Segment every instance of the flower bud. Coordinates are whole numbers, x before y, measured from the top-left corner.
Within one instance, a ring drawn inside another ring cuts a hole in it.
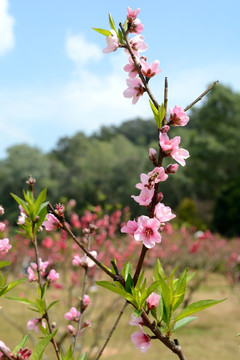
[[[157,201],[160,202],[162,201],[164,197],[162,193],[163,192],[159,192],[157,196]]]
[[[170,127],[167,125],[165,125],[159,130],[163,133],[167,133],[169,131]]]
[[[179,165],[177,164],[170,164],[170,166],[169,164],[165,170],[165,173],[168,174],[175,174],[177,172]]]
[[[4,213],[4,209],[2,205],[0,205],[0,215],[3,215]]]
[[[157,158],[157,153],[155,149],[153,148],[149,148],[149,160],[153,162],[155,165]]]

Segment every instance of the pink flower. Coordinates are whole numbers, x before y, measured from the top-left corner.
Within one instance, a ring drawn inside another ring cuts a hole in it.
[[[82,305],[83,309],[85,309],[90,305],[92,304],[90,299],[89,295],[85,294],[84,297]]]
[[[134,19],[136,20],[132,21],[131,25],[129,27],[129,31],[130,33],[134,33],[138,34],[142,32],[144,29],[144,25],[141,23],[140,19]]]
[[[129,22],[131,22],[135,20],[140,11],[140,8],[133,10],[128,6],[127,11],[127,18]]]
[[[137,35],[135,36],[129,40],[129,43],[131,47],[131,49],[135,56],[139,57],[139,52],[142,52],[148,49],[148,45],[144,42],[144,36],[142,35]],[[128,51],[126,48],[126,52],[128,53]]]
[[[157,60],[153,61],[149,66],[149,63],[143,59],[141,59],[141,69],[143,74],[146,78],[150,78],[161,72],[161,70],[159,68],[160,63],[159,60]]]
[[[148,248],[150,248],[154,247],[155,243],[160,243],[161,241],[161,236],[159,232],[160,224],[159,220],[155,218],[150,218],[147,216],[143,215],[138,218],[138,229],[134,232],[134,237],[136,241],[142,241],[144,245]]]
[[[136,348],[140,348],[141,352],[144,353],[147,351],[151,344],[151,339],[149,335],[145,333],[141,330],[138,332],[136,332],[131,335],[131,340],[134,344]]]
[[[39,333],[40,328],[39,325],[40,325],[44,328],[46,328],[46,324],[44,323],[42,319],[36,318],[32,318],[34,319],[30,319],[27,324],[27,329],[30,330],[35,330],[36,333]]]
[[[78,309],[74,308],[76,307],[72,307],[69,312],[65,313],[64,315],[65,319],[66,319],[70,321],[77,321],[79,320],[80,312],[76,310]]]
[[[0,240],[0,254],[5,255],[12,247],[13,246],[9,244],[9,239],[7,238],[3,238],[5,239]]]
[[[57,218],[52,214],[48,214],[46,215],[47,219],[48,220],[44,221],[42,225],[45,227],[46,231],[51,231],[57,229],[61,227],[61,224]]]
[[[95,262],[91,259],[85,254],[81,258],[77,255],[74,255],[72,263],[73,265],[78,266],[86,267],[90,268],[94,266],[95,266]],[[97,252],[93,250],[94,251],[90,251],[90,254],[95,258],[97,258]]]
[[[72,336],[76,335],[76,332],[73,326],[72,325],[68,325],[67,328],[68,332],[72,335],[74,335]]]
[[[170,220],[177,216],[173,214],[172,215],[171,208],[168,206],[166,206],[162,203],[158,203],[155,208],[154,214],[157,219],[162,223],[166,223],[165,222]]]
[[[48,237],[45,237],[42,241],[41,245],[46,248],[48,249],[52,248],[53,244],[53,240],[50,236],[46,236]]]
[[[186,165],[185,159],[186,159],[190,156],[188,151],[182,148],[176,147],[178,148],[174,148],[170,153],[170,156],[181,165],[184,166]]]
[[[36,281],[37,279],[35,276],[35,274],[32,268],[29,266],[27,270],[28,274],[28,281],[32,282],[30,281]]]
[[[51,282],[56,282],[59,278],[59,273],[58,273],[53,269],[51,269],[51,270],[48,276],[47,275],[47,280]]]
[[[10,354],[11,352],[11,350],[6,346],[4,342],[0,340],[0,348],[1,348],[6,351],[6,352]],[[3,360],[6,358],[2,352],[0,350],[0,359],[4,359]]]
[[[2,233],[5,229],[6,225],[2,222],[0,222],[0,230]]]
[[[168,133],[164,133],[160,132],[159,136],[160,140],[160,145],[163,151],[167,153],[169,153],[175,148],[177,148],[181,140],[181,137],[179,136],[174,137],[173,139],[169,139],[169,138],[167,134]]]
[[[132,326],[138,326],[141,330],[142,328],[143,325],[144,327],[144,322],[141,316],[139,317],[137,317],[133,314],[131,314],[131,319],[128,324]]]
[[[160,295],[157,294],[153,292],[149,296],[146,300],[148,309],[152,310],[156,308],[158,306],[160,299]]]
[[[135,78],[133,79],[129,78],[126,80],[128,87],[123,93],[124,97],[129,98],[133,97],[132,98],[132,103],[135,104],[138,100],[140,96],[142,96],[145,90],[143,86],[143,84],[140,78]]]
[[[128,72],[128,76],[131,78],[135,78],[137,76],[138,72],[136,67],[131,57],[129,57],[129,63],[123,67],[124,71]]]
[[[0,206],[0,215],[3,215],[4,213],[4,208],[1,204]]]
[[[143,186],[139,195],[140,196],[136,196],[132,195],[131,197],[137,202],[141,205],[143,206],[147,206],[151,203],[154,193],[154,188],[149,189],[145,186]]]
[[[122,233],[126,233],[132,235],[133,235],[136,230],[137,230],[138,226],[136,221],[134,219],[133,221],[129,220],[127,223],[127,225],[122,227],[121,230]]]
[[[103,52],[106,53],[114,52],[118,48],[120,43],[117,35],[115,31],[116,30],[111,29],[110,31],[111,33],[112,34],[106,37],[107,47],[103,49]]]
[[[164,168],[162,167],[155,167],[154,170],[148,173],[149,179],[149,184],[153,183],[152,185],[156,184],[154,183],[160,183],[158,182],[165,181],[168,177],[168,176],[165,172]]]
[[[172,124],[174,126],[184,126],[188,123],[189,119],[189,118],[184,111],[183,108],[179,107],[176,104],[175,107],[173,109],[169,109],[170,118],[169,120]]]

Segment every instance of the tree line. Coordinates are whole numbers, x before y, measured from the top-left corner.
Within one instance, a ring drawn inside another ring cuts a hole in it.
[[[88,206],[100,204],[108,211],[111,207],[129,206],[134,215],[138,215],[139,208],[130,195],[138,193],[134,186],[139,180],[139,173],[150,171],[151,165],[148,159],[148,147],[158,148],[158,138],[156,125],[153,119],[146,120],[138,119],[127,121],[118,126],[103,127],[97,132],[88,137],[80,131],[72,137],[61,138],[54,149],[45,155],[40,149],[25,144],[13,146],[7,150],[7,157],[0,161],[0,201],[6,209],[10,221],[16,221],[17,211],[15,203],[11,197],[10,192],[21,194],[25,182],[30,174],[37,179],[36,188],[48,187],[48,199],[53,203],[73,198],[77,201],[77,206],[80,213]],[[181,146],[189,150],[190,154],[186,167],[180,167],[177,173],[166,182],[161,183],[161,190],[164,195],[164,204],[171,206],[174,210],[183,214],[184,203],[189,205],[189,212],[186,205],[183,221],[191,220],[194,203],[197,219],[216,231],[229,236],[240,235],[240,94],[223,85],[217,85],[198,106],[193,108],[190,113],[190,123],[184,128],[171,129],[171,136],[180,135],[182,139]]]

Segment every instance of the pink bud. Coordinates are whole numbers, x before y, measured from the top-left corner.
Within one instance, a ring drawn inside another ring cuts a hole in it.
[[[168,174],[175,174],[177,172],[179,165],[177,164],[170,164],[170,166],[169,164],[165,170],[165,173]]]
[[[5,229],[6,225],[2,222],[0,222],[0,230],[2,233]]]
[[[149,156],[150,162],[151,160],[154,164],[156,161],[157,157],[157,153],[155,149],[153,148],[149,148]]]
[[[162,134],[163,133],[167,133],[169,131],[170,127],[168,125],[164,125],[161,129]]]
[[[4,213],[4,209],[2,205],[0,205],[0,215],[3,215]]]
[[[157,294],[153,292],[154,293],[150,294],[146,301],[147,303],[147,305],[148,309],[152,310],[156,308],[158,306],[160,299],[160,295]]]

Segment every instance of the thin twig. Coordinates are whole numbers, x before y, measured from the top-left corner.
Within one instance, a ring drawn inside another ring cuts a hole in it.
[[[125,302],[125,303],[118,316],[110,332],[109,333],[109,334],[104,344],[100,350],[95,360],[98,360],[101,356],[102,355],[104,350],[109,342],[118,324],[128,304],[128,302]]]
[[[206,95],[219,81],[217,80],[218,81],[214,81],[204,92],[189,105],[186,107],[184,109],[185,112],[189,110],[192,107]]]
[[[73,358],[75,353],[78,337],[79,337],[82,325],[83,315],[83,306],[84,296],[86,291],[87,277],[88,273],[88,269],[87,265],[84,269],[84,277],[83,282],[82,293],[80,303],[80,312],[77,329],[74,341],[73,350]],[[88,244],[87,248],[89,251],[90,247],[90,236],[89,234],[87,238],[88,240]]]
[[[165,113],[163,121],[163,125],[165,125],[167,121],[167,113],[168,97],[168,81],[167,77],[165,77],[165,81],[164,94],[164,105]]]

